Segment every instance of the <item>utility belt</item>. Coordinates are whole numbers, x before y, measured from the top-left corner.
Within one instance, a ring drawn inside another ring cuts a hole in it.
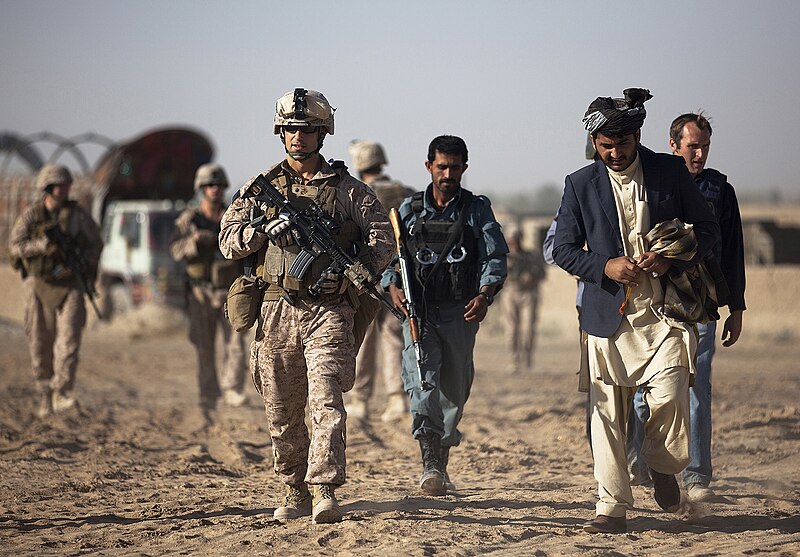
[[[322,298],[339,297],[344,297],[354,308],[358,308],[358,297],[354,288],[347,280],[343,278],[341,287],[339,291],[331,294],[320,294],[316,296],[311,296],[307,289],[298,291],[292,291],[285,289],[278,285],[274,284],[268,284],[265,290],[263,299],[266,301],[277,301],[282,299],[293,305],[295,300],[312,301],[317,301]]]

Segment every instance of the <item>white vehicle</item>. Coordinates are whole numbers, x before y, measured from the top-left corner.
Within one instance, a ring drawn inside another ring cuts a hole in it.
[[[121,314],[145,302],[153,302],[180,307],[185,305],[185,279],[183,263],[174,260],[169,253],[169,243],[175,220],[186,205],[183,201],[156,201],[137,200],[110,202],[106,209],[102,232],[105,243],[98,269],[101,287],[105,293],[105,309],[108,315]]]

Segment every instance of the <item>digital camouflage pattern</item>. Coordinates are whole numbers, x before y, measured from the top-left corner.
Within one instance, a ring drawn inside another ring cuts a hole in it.
[[[356,366],[356,379],[352,396],[367,401],[372,395],[375,377],[379,369],[383,376],[385,389],[387,395],[404,393],[401,372],[403,342],[402,323],[382,307],[367,331],[358,354]],[[385,209],[399,208],[405,198],[413,194],[414,190],[398,181],[393,180],[384,173],[372,180],[367,182]],[[358,149],[350,152],[356,167],[360,166],[368,168],[374,164],[370,156],[385,163],[385,156],[379,144],[362,142],[368,145],[375,145],[379,149]],[[358,153],[366,159],[356,163]]]
[[[530,368],[533,364],[533,359],[539,297],[539,285],[545,276],[545,262],[541,252],[520,251],[510,251],[507,255],[508,275],[499,299],[512,354],[514,370],[518,371],[522,368]]]
[[[64,266],[64,255],[46,235],[44,230],[49,226],[59,226],[64,235],[75,239],[90,267],[88,280],[94,280],[103,244],[98,227],[89,214],[75,203],[70,202],[55,215],[49,216],[40,200],[20,215],[10,234],[9,251],[12,258],[19,258],[31,273],[25,280],[25,329],[28,339],[33,374],[40,391],[70,392],[74,385],[83,326],[87,323],[83,289],[77,276],[67,274],[67,279],[61,280],[49,273],[37,273],[43,269],[57,269]],[[37,261],[36,272],[33,271],[32,261]]]
[[[214,286],[211,281],[210,268],[204,277],[191,281],[187,294],[189,321],[189,339],[196,349],[198,361],[198,380],[200,405],[206,408],[214,408],[222,392],[220,388],[239,392],[243,391],[246,374],[246,361],[245,344],[248,332],[234,332],[224,313],[224,305],[227,295],[227,288]],[[199,209],[187,208],[176,220],[169,251],[175,260],[188,262],[204,259],[212,263],[231,264],[222,258],[215,233],[209,230],[200,230],[195,223]],[[224,349],[220,377],[217,371],[216,338],[218,331],[222,336]],[[194,236],[199,232],[199,239]]]
[[[282,482],[293,485],[305,481],[310,484],[342,484],[345,480],[345,427],[346,415],[341,394],[352,388],[355,374],[355,352],[353,330],[353,308],[342,294],[323,295],[313,299],[303,292],[294,297],[294,306],[283,299],[263,301],[254,343],[251,347],[251,366],[256,387],[264,399],[273,445],[275,470]],[[394,246],[387,213],[367,185],[346,174],[332,186],[336,188],[335,206],[338,218],[352,220],[360,231],[365,248],[358,258],[374,273],[379,274],[388,264],[393,256]],[[242,197],[254,180],[250,179],[222,217],[219,245],[226,258],[239,259],[267,248],[267,235],[249,226],[254,200]],[[325,161],[311,182],[328,179],[336,173]],[[284,166],[289,183],[302,184],[302,179]],[[305,423],[306,400],[310,408],[312,428],[310,436]],[[266,208],[255,209],[256,217]]]

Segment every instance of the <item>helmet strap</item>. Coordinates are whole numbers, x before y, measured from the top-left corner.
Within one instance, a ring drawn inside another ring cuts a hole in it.
[[[318,145],[314,151],[308,152],[296,152],[294,153],[290,152],[286,146],[285,137],[286,132],[281,127],[281,134],[278,136],[281,142],[287,155],[293,159],[299,161],[307,160],[320,152],[326,133],[320,127]]]

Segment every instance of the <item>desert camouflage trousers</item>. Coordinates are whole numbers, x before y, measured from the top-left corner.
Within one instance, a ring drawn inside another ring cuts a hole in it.
[[[402,327],[402,322],[397,319],[386,308],[382,307],[368,328],[356,360],[356,377],[351,396],[367,400],[371,397],[374,387],[375,377],[379,369],[382,375],[387,396],[394,394],[403,394],[402,367],[402,353],[404,345]]]
[[[249,332],[234,332],[224,313],[223,305],[227,294],[225,290],[194,286],[191,291],[188,301],[189,327],[189,338],[196,350],[198,361],[198,380],[200,405],[207,408],[214,408],[217,400],[221,395],[221,389],[233,389],[240,393],[243,389],[247,371],[245,345]],[[221,375],[217,375],[217,332],[221,335],[222,353]]]
[[[312,300],[297,296],[292,306],[284,300],[266,301],[262,304],[259,326],[251,350],[251,368],[256,389],[263,397],[273,449],[275,471],[281,481],[292,486],[302,483],[342,485],[345,481],[346,414],[341,393],[352,389],[355,373],[355,361],[353,327],[353,309],[341,295],[324,295]],[[305,419],[306,403],[309,409],[311,429],[310,436]]]
[[[499,297],[505,328],[514,365],[518,369],[524,367],[530,368],[533,364],[539,292],[537,287],[532,289],[522,288],[516,284],[506,282]]]
[[[83,328],[86,322],[86,312],[82,291],[72,288],[58,308],[49,308],[35,295],[33,278],[29,276],[24,285],[26,299],[25,304],[24,327],[28,340],[33,374],[40,392],[56,391],[63,392],[70,392],[74,385]]]

